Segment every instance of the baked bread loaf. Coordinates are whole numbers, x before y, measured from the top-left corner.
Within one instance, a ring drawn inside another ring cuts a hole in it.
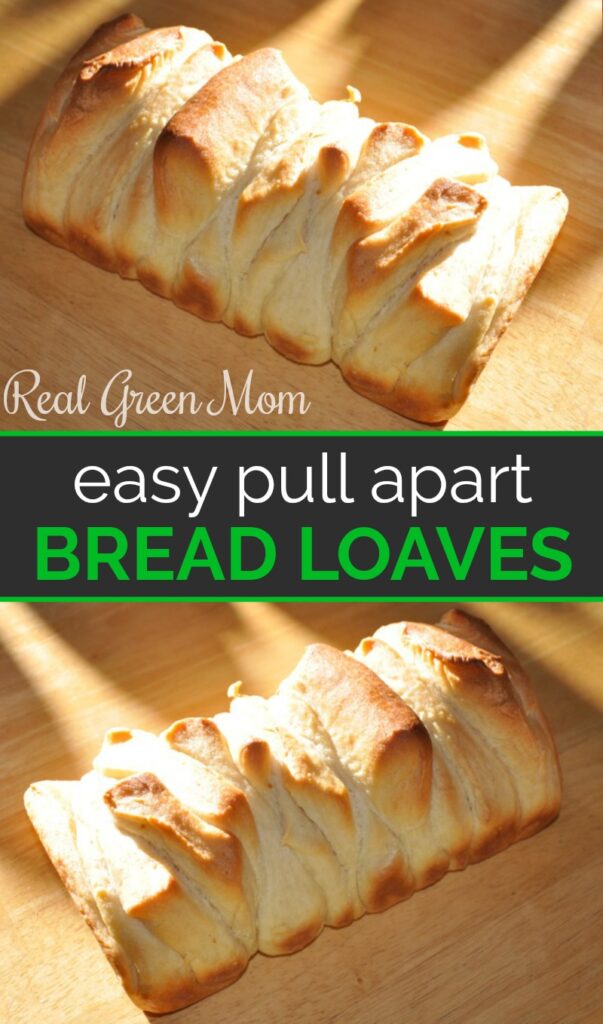
[[[244,696],[234,684],[230,712],[178,721],[159,736],[123,728],[108,732],[92,771],[77,782],[36,782],[25,794],[26,809],[53,863],[134,1001],[147,1012],[169,1012],[202,998],[236,980],[256,950],[271,955],[292,953],[314,940],[325,924],[340,928],[367,912],[382,911],[442,877],[538,831],[554,819],[560,806],[560,774],[553,739],[526,676],[512,654],[483,622],[454,610],[436,626],[403,622],[382,627],[351,654],[323,644],[312,645],[272,697]]]
[[[319,104],[292,74],[279,51],[265,48],[235,59],[205,32],[183,26],[149,31],[137,16],[125,15],[101,27],[73,58],[55,86],[34,136],[25,173],[22,208],[28,225],[49,240],[127,278],[137,278],[153,291],[208,320],[221,320],[246,336],[264,334],[272,346],[296,361],[319,364],[333,359],[353,389],[409,417],[426,422],[444,421],[458,409],[544,260],[567,212],[566,196],[553,187],[513,187],[499,175],[482,137],[474,132],[430,140],[408,123],[379,123],[358,114],[357,91],[349,87],[347,99]]]

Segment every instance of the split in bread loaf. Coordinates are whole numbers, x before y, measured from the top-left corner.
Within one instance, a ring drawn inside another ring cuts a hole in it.
[[[526,676],[514,656],[482,621],[454,610],[436,626],[402,622],[382,627],[350,654],[320,643],[309,647],[292,673],[269,699],[235,693],[228,712],[178,721],[159,736],[123,728],[109,731],[92,770],[78,782],[38,782],[25,795],[26,808],[48,854],[133,1000],[147,1012],[169,1012],[204,997],[236,980],[256,950],[272,956],[294,952],[312,941],[326,925],[341,928],[367,912],[382,911],[446,874],[480,860],[541,829],[556,817],[560,802],[560,775],[553,739]]]
[[[296,361],[318,364],[333,359],[354,390],[411,418],[434,423],[447,419],[458,409],[542,264],[567,212],[566,196],[553,187],[513,187],[500,176],[481,135],[468,133],[430,140],[408,123],[379,123],[358,114],[356,90],[349,88],[347,99],[318,104],[290,71],[279,51],[267,48],[236,58],[205,32],[183,26],[149,31],[138,17],[127,15],[101,26],[70,62],[54,87],[32,142],[24,178],[23,209],[28,226],[51,241],[127,278],[137,278],[147,287],[207,320],[223,321],[245,336],[264,334],[272,346]]]

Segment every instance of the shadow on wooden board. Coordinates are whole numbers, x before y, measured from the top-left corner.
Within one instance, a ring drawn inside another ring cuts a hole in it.
[[[522,182],[528,185],[540,184],[540,168],[547,165],[554,167],[554,183],[568,195],[570,214],[561,237],[563,254],[569,257],[575,274],[582,272],[585,262],[596,257],[603,245],[603,192],[600,187],[603,150],[603,126],[600,112],[600,89],[597,95],[601,76],[601,37],[593,42],[560,85],[556,93],[548,98],[523,145],[519,147],[509,172],[512,177],[515,166],[522,168]],[[555,159],[555,137],[561,127],[565,138],[567,159],[562,163]],[[580,166],[580,177],[577,181],[570,171]],[[586,107],[584,97],[589,97],[591,106]],[[592,119],[585,113],[592,110]],[[598,119],[596,115],[597,103],[599,107]]]
[[[86,6],[85,14],[77,0],[18,0],[4,16],[0,10],[0,30],[17,45],[27,45],[19,33],[19,22],[28,18],[45,18],[53,49],[47,56],[51,66],[32,78],[25,88],[35,93],[39,110],[51,84],[68,57],[100,23],[131,9],[151,28],[180,23],[204,29],[225,43],[232,53],[245,53],[264,45],[278,44],[285,30],[303,32],[305,22],[316,14],[329,30],[324,42],[344,46],[360,38],[363,42],[353,72],[354,83],[363,91],[378,68],[381,93],[391,96],[396,108],[393,116],[419,121],[456,102],[509,60],[539,32],[563,5],[564,0],[538,0],[527,6],[517,0],[493,8],[491,0],[436,0],[435,4],[419,0],[290,0],[237,0],[229,5],[212,2],[201,6],[194,0],[135,0],[128,6],[116,0],[96,0]],[[53,22],[63,22],[72,10],[74,30],[70,38],[52,33]],[[428,74],[434,86],[428,95],[416,85]],[[368,109],[366,113],[379,119],[393,114]],[[12,102],[13,96],[6,82],[2,102]]]
[[[456,105],[465,94],[471,92],[509,61],[538,34],[564,5],[565,0],[537,0],[528,4],[515,0],[505,4],[484,0],[439,0],[434,3],[420,0],[362,0],[349,3],[349,14],[341,31],[353,38],[358,35],[363,39],[364,45],[352,73],[352,80],[364,95],[372,95],[375,76],[380,76],[379,92],[390,97],[400,115],[423,128],[448,107]],[[392,112],[389,108],[370,112],[378,119],[391,118]],[[417,90],[417,82],[424,81],[427,75],[430,82],[430,90]]]

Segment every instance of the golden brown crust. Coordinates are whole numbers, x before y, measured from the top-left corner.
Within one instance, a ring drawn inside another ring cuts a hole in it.
[[[237,315],[233,317],[231,327],[239,334],[245,337],[258,337],[258,331],[247,321],[243,315]]]
[[[282,103],[293,94],[295,81],[279,51],[265,48],[232,63],[213,76],[168,122],[154,146],[154,183],[158,217],[172,228],[186,220],[202,223],[209,217],[217,197],[220,182],[227,180],[242,141],[252,128],[261,123],[262,114],[270,104]]]
[[[299,951],[312,942],[320,934],[323,926],[321,921],[317,921],[283,938],[279,943],[279,954],[286,955]]]
[[[227,753],[228,749],[225,739],[213,719],[204,717],[189,717],[189,718],[177,720],[163,734],[168,743],[175,746],[199,738],[206,744],[210,755],[213,751],[214,758]]]
[[[260,739],[254,739],[244,744],[240,751],[240,760],[245,776],[252,781],[254,785],[262,787],[268,785],[271,768],[271,753],[267,742]]]
[[[385,626],[359,644],[354,656],[315,643],[270,701],[235,696],[232,714],[211,719],[190,718],[174,723],[160,739],[120,727],[105,737],[105,759],[94,763],[108,773],[126,774],[119,783],[103,782],[100,791],[118,826],[136,841],[137,857],[158,857],[164,868],[135,884],[127,884],[126,848],[104,839],[104,857],[117,878],[126,870],[117,892],[101,890],[85,835],[80,843],[76,796],[89,775],[79,783],[38,783],[25,797],[29,813],[56,868],[135,1003],[147,1012],[170,1013],[231,983],[242,974],[259,941],[248,911],[270,883],[272,864],[263,875],[254,865],[254,884],[245,883],[249,850],[231,831],[256,835],[255,816],[266,801],[274,801],[288,824],[280,843],[323,866],[328,863],[312,843],[333,843],[350,866],[355,842],[359,908],[354,886],[329,921],[319,902],[288,929],[278,918],[266,952],[285,955],[310,943],[326,923],[342,928],[362,912],[378,912],[436,882],[447,869],[460,869],[535,833],[556,818],[560,802],[559,767],[551,733],[517,658],[483,622],[461,610],[450,610],[436,626],[405,622]],[[169,758],[192,758],[212,773],[223,796],[196,809],[196,790],[184,781],[184,765],[169,770],[182,772],[184,804],[152,770],[127,774],[129,760],[114,757],[137,746],[161,767],[163,744]],[[156,978],[148,969],[161,948],[169,958],[190,942],[189,969],[178,960]],[[240,770],[260,801],[254,808],[233,782]],[[304,885],[279,891],[280,900],[308,898]],[[289,794],[308,817],[293,814],[283,793]],[[224,731],[225,720],[246,723],[251,727]],[[271,827],[263,817],[257,849],[267,855],[261,828]],[[89,787],[79,800],[86,804],[97,791]],[[320,834],[306,830],[313,819],[321,825]],[[99,817],[96,841],[102,850],[103,832]],[[209,928],[218,947],[203,944]],[[88,830],[97,818],[87,809]],[[152,950],[137,946],[153,940]],[[302,716],[290,717],[297,705]]]
[[[171,1012],[236,980],[256,948],[278,955],[294,952],[313,940],[326,922],[341,928],[363,912],[379,912],[438,880],[449,869],[459,870],[533,834],[556,817],[560,801],[559,769],[551,733],[519,662],[484,622],[456,609],[435,626],[410,622],[392,623],[361,643],[353,657],[322,644],[313,645],[270,701],[235,696],[231,713],[214,719],[192,718],[176,722],[158,739],[123,728],[110,732],[96,770],[125,776],[118,783],[103,782],[104,800],[119,830],[136,839],[136,855],[151,873],[139,883],[122,881],[116,892],[99,890],[86,838],[80,861],[79,832],[71,824],[70,801],[84,783],[45,783],[32,786],[25,797],[28,811],[58,871],[135,1002],[149,1012]],[[259,914],[272,882],[275,861],[260,861],[286,849],[297,880],[273,893],[273,931],[259,940],[248,910]],[[152,771],[135,771],[136,759],[116,756],[137,746],[162,771],[178,773],[184,802]],[[330,918],[316,891],[316,881],[334,885],[336,863],[342,894]],[[119,877],[124,866],[120,844],[112,848],[99,820],[96,842]],[[197,763],[219,786],[213,803],[191,788]],[[148,966],[173,956],[191,942],[190,969],[177,959],[154,980]],[[279,907],[290,898],[298,920],[288,927]],[[245,882],[247,861],[254,849],[254,885]],[[257,846],[235,838],[247,832],[257,834]],[[265,833],[281,819],[282,839]],[[301,866],[313,864],[320,864],[313,881]],[[206,929],[213,930],[213,941],[203,946]],[[91,808],[86,829],[94,828],[95,814]],[[255,801],[236,788],[237,777]],[[269,804],[278,808],[277,818],[265,812]],[[94,787],[79,799],[93,799]]]
[[[398,385],[394,391],[385,387],[379,388],[378,383],[369,375],[358,370],[340,366],[341,373],[344,378],[357,393],[370,400],[417,423],[428,425],[435,429],[444,427],[451,416],[458,410],[458,406],[443,405],[435,405],[427,388],[420,390],[416,388],[406,390]]]
[[[59,784],[63,790],[68,790],[76,783],[57,783],[41,782],[30,786],[26,792],[24,800],[28,815],[41,840],[45,850],[60,878],[111,964],[128,991],[132,988],[131,980],[132,974],[125,957],[113,940],[100,915],[89,888],[77,854],[72,823],[67,811],[68,797],[65,798],[61,814],[61,803],[55,790]]]
[[[292,751],[287,748],[287,740],[285,740],[286,758],[283,768],[287,775],[287,780],[290,788],[296,792],[305,791],[314,797],[318,791],[321,796],[328,798],[331,812],[333,808],[332,800],[337,803],[338,811],[349,824],[353,827],[353,814],[348,791],[344,784],[331,772],[326,772],[324,766],[309,756],[307,751],[302,747],[297,747]]]
[[[416,889],[409,879],[408,872],[401,858],[397,858],[381,871],[374,879],[366,904],[366,910],[370,913],[379,913],[410,897]]]
[[[383,122],[375,125],[367,139],[363,151],[363,156],[371,160],[376,159],[379,165],[390,166],[406,156],[409,150],[416,153],[423,148],[426,142],[426,138],[415,126],[401,122]]]
[[[449,867],[458,869],[489,856],[551,822],[559,812],[561,793],[559,766],[552,736],[524,673],[516,659],[486,625],[461,611],[449,612],[437,626],[409,623],[392,624],[361,643],[356,655],[379,674],[403,697],[412,694],[415,706],[429,730],[442,723],[435,748],[434,787],[446,800],[438,814],[440,821],[451,815],[446,826],[450,844]],[[431,870],[420,872],[428,884]],[[469,802],[463,811],[462,802],[469,794]],[[423,689],[429,679],[431,690]],[[459,832],[454,820],[462,824]]]
[[[540,806],[535,806],[531,814],[527,817],[517,838],[526,838],[553,821],[559,813],[562,793],[561,767],[553,735],[545,714],[535,696],[528,676],[517,658],[485,621],[460,609],[452,609],[444,615],[441,621],[441,628],[479,644],[503,659],[507,676],[511,684],[514,699],[527,719],[539,745],[549,760],[549,783],[548,798],[543,800]]]
[[[78,76],[78,81],[85,82],[102,75],[104,85],[107,75],[124,73],[124,76],[134,70],[138,70],[162,58],[166,49],[181,42],[183,35],[181,26],[145,32],[143,37],[138,36],[120,45],[115,49],[106,51],[92,58],[84,60]]]
[[[499,181],[482,136],[470,132],[431,142],[410,125],[357,120],[353,90],[347,100],[319,106],[291,74],[278,50],[264,49],[235,60],[205,33],[181,26],[149,31],[137,17],[128,14],[102,26],[74,56],[56,84],[34,136],[24,175],[23,209],[26,222],[35,232],[103,268],[134,279],[203,319],[225,321],[247,336],[264,333],[274,348],[300,363],[319,364],[334,359],[348,383],[360,394],[412,419],[439,425],[457,411],[529,287],[561,225],[566,209],[565,197],[552,191],[511,189],[518,205],[517,252],[510,265],[496,264],[496,244],[480,249],[480,273],[469,275],[454,262],[459,283],[456,302],[453,273],[443,300],[422,291],[422,279],[436,264],[452,259],[479,220],[486,202],[480,185]],[[103,165],[109,170],[106,192],[98,188]],[[161,91],[167,75],[180,92]],[[511,221],[499,230],[508,237],[516,229]],[[487,280],[491,291],[480,294],[480,280]]]
[[[88,925],[131,999],[144,1010],[155,1013],[171,1012],[209,995],[238,977],[246,965],[235,974],[230,971],[209,978],[201,985],[191,976],[187,981],[180,977],[167,984],[163,982],[156,984],[150,994],[141,989],[141,980],[130,958],[112,934],[102,917],[94,895],[89,888],[78,854],[75,827],[67,809],[70,805],[70,790],[77,784],[44,782],[30,786],[25,796],[27,812],[59,877]],[[180,890],[176,883],[169,887],[172,895]]]
[[[212,785],[206,789],[207,802],[203,809],[203,818],[213,826],[235,837],[239,834],[245,834],[252,843],[257,838],[255,822],[247,799],[242,790],[234,785],[218,784],[214,780]],[[223,736],[220,743],[214,734],[215,724],[212,720],[188,719],[177,723],[163,734],[166,742],[175,749],[186,749],[190,744],[202,739],[204,748],[210,760],[219,761],[227,749]],[[146,787],[150,784],[149,800],[159,799],[165,788],[157,779],[143,772],[135,775],[127,781],[141,788],[139,795],[142,799]],[[110,730],[105,734],[104,748],[121,743],[129,743],[135,740],[135,735],[129,729]]]
[[[240,962],[210,971],[204,983],[192,979],[187,985],[165,986],[159,991],[155,991],[150,996],[128,993],[136,1004],[147,1013],[162,1015],[176,1012],[202,1000],[214,994],[238,980],[247,968],[247,962]]]
[[[157,67],[176,51],[183,48],[185,37],[183,27],[138,32],[111,49],[82,62],[70,94],[61,122],[58,126],[61,136],[73,132],[73,141],[77,143],[83,120],[90,122],[97,108],[102,112],[103,108],[112,109],[112,103],[119,103],[121,95],[134,93],[138,82],[149,70]],[[120,29],[125,28],[124,23],[119,22]]]
[[[316,361],[313,354],[309,354],[306,346],[302,341],[286,335],[274,327],[268,327],[266,331],[266,338],[272,347],[288,358],[299,363],[316,365]]]
[[[317,167],[319,180],[321,189],[327,192],[335,191],[346,179],[350,170],[350,161],[348,153],[340,146],[333,144],[323,146],[318,153]]]
[[[40,213],[36,193],[37,178],[41,172],[39,166],[43,161],[45,148],[61,118],[81,69],[85,60],[100,54],[126,40],[145,31],[144,23],[136,15],[126,14],[115,18],[101,25],[72,57],[57,81],[50,95],[31,142],[25,166],[22,187],[22,207],[25,220],[29,227],[54,244],[64,247],[68,247],[56,225]]]
[[[376,125],[371,132],[363,148],[360,159],[380,169],[394,166],[403,160],[419,153],[425,145],[425,137],[412,126],[401,123],[382,123]],[[353,191],[344,199],[335,225],[332,244],[336,247],[344,240],[349,243],[356,237],[365,235],[380,228],[384,223],[375,208],[375,203],[369,180],[368,184]]]
[[[383,231],[361,240],[351,248],[348,258],[348,291],[356,295],[372,287],[386,275],[392,273],[406,257],[411,249],[417,247],[435,234],[457,230],[465,230],[477,220],[486,205],[486,200],[473,190],[456,182],[440,179],[431,186],[408,212],[394,221]]]
[[[172,292],[172,296],[177,305],[208,321],[216,321],[220,319],[221,307],[216,289],[211,282],[198,272],[189,264],[185,264],[182,269],[178,285]]]
[[[430,650],[439,657],[449,662],[475,666],[479,667],[483,665],[488,671],[496,676],[502,676],[506,673],[502,657],[470,643],[453,634],[436,627],[421,623],[405,623],[404,632],[411,640],[420,643],[424,649]]]
[[[334,740],[339,757],[362,762],[364,780],[372,801],[387,814],[403,813],[409,822],[422,817],[429,794],[431,771],[431,740],[419,718],[378,676],[351,658],[326,645],[314,644],[307,649],[291,680],[292,684],[311,701]]]
[[[380,385],[379,378],[343,363],[340,370],[355,390],[381,405],[417,421],[442,426],[456,413],[465,401],[498,342],[511,322],[544,262],[565,218],[567,211],[567,199],[558,189],[534,189],[538,194],[531,203],[526,199],[524,216],[520,221],[521,232],[507,283],[500,298],[492,321],[480,344],[472,349],[458,370],[450,376],[444,387],[434,388],[427,383],[423,386],[414,379],[406,381],[403,373],[393,389],[387,381]]]
[[[133,776],[123,780],[107,791],[104,798],[110,809],[122,820],[144,820],[151,827],[164,833],[184,848],[188,857],[193,859],[218,879],[241,885],[243,860],[240,844],[234,836],[213,829],[203,828],[203,822],[180,805],[156,776],[149,772]]]

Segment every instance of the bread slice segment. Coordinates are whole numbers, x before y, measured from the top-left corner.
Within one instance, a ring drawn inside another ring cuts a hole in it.
[[[181,26],[150,30],[133,15],[103,25],[73,58],[52,93],[33,140],[24,177],[23,206],[26,222],[46,238],[126,277],[138,277],[145,286],[206,320],[223,320],[244,335],[264,334],[271,345],[293,360],[314,365],[332,359],[355,390],[407,416],[426,422],[442,422],[458,409],[545,258],[568,206],[556,189],[509,189],[503,202],[496,195],[503,185],[482,135],[463,133],[430,141],[410,124],[379,124],[357,113],[358,92],[348,87],[348,99],[317,103],[291,72],[279,52],[268,47],[235,59],[203,31]],[[490,198],[500,216],[482,217]],[[480,242],[465,245],[476,232]]]
[[[561,793],[559,767],[551,733],[524,671],[514,656],[483,622],[456,610],[436,626],[406,622],[388,624],[363,641],[352,656],[324,644],[313,645],[270,699],[243,695],[234,687],[230,712],[178,721],[160,736],[123,729],[110,731],[93,771],[75,783],[35,783],[25,794],[26,808],[54,864],[134,1001],[150,1012],[168,1012],[200,999],[236,979],[256,949],[278,956],[310,943],[327,923],[340,927],[364,912],[380,911],[433,883],[445,873],[486,857],[548,825],[558,813]]]

